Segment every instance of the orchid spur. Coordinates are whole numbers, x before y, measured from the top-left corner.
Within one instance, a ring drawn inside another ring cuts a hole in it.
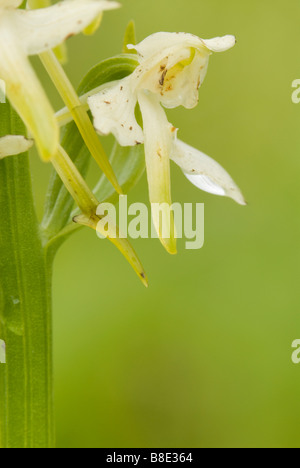
[[[59,129],[52,108],[44,91],[27,57],[32,55],[39,54],[60,44],[69,37],[82,31],[97,18],[102,11],[117,8],[118,4],[114,2],[95,0],[65,0],[53,6],[36,10],[23,10],[17,8],[22,4],[22,0],[0,0],[0,77],[6,84],[6,89],[9,100],[24,122],[36,143],[41,157],[45,160],[49,160],[57,151],[59,140]]]
[[[188,109],[194,108],[199,101],[198,91],[206,75],[210,55],[214,52],[223,52],[235,46],[235,37],[231,36],[204,40],[190,34],[182,33],[166,33],[162,32],[151,35],[136,46],[130,44],[127,49],[137,49],[139,65],[131,75],[88,98],[88,103],[93,115],[95,128],[101,134],[113,134],[122,146],[132,146],[145,143],[146,165],[153,222],[162,243],[170,253],[176,253],[175,229],[171,210],[170,159],[180,166],[186,176],[194,185],[203,190],[217,195],[228,196],[241,205],[246,204],[243,195],[228,173],[217,163],[207,156],[177,139],[177,129],[169,123],[163,108],[174,108],[181,105]],[[169,236],[163,233],[160,215],[163,210],[164,220],[169,219]],[[138,123],[136,117],[136,105],[139,104],[143,120],[143,129]],[[160,206],[159,211],[154,208]]]

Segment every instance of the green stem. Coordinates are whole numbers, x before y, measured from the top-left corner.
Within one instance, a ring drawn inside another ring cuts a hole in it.
[[[59,93],[72,115],[73,118],[91,154],[101,169],[119,194],[122,194],[122,190],[113,171],[108,158],[102,146],[87,112],[81,104],[81,102],[77,94],[63,68],[56,57],[52,50],[41,53],[39,56],[46,70]]]
[[[46,448],[54,446],[53,425],[52,359],[51,294],[51,262],[46,260],[34,207],[29,166],[27,154],[5,158],[0,163],[0,209],[1,217],[0,240],[0,338],[6,342],[6,364],[0,364],[0,448]],[[7,103],[0,106],[1,120],[0,129],[1,135],[10,134],[24,134],[24,128]]]
[[[89,214],[95,214],[99,203],[91,191],[75,165],[66,152],[60,145],[56,154],[52,159],[52,163],[56,171],[61,178],[64,184],[82,212]]]

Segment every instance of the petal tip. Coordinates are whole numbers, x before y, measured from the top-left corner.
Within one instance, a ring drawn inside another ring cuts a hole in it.
[[[149,282],[147,276],[145,272],[141,272],[140,274],[140,278],[143,284],[146,288],[149,288]]]
[[[227,196],[231,198],[233,200],[238,204],[241,206],[248,206],[248,204],[241,191],[240,190],[236,190],[234,191],[229,192],[231,193],[227,193]]]
[[[239,202],[237,203],[241,206],[248,206],[248,202],[244,199]]]
[[[213,52],[223,52],[228,50],[234,47],[237,42],[236,36],[232,35],[225,35],[227,36],[212,38],[214,39],[202,40],[202,41],[205,46],[210,50]]]
[[[106,2],[111,10],[118,9],[122,7],[122,6],[123,5],[118,2],[112,1],[108,1],[110,2]]]
[[[160,238],[160,240],[163,246],[167,252],[168,253],[171,255],[176,255],[177,253],[177,249],[176,242],[175,238],[168,239],[164,238]]]

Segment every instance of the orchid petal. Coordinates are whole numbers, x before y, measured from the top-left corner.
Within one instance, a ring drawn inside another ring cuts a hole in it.
[[[160,101],[167,108],[174,108],[181,105],[189,109],[195,107],[198,102],[198,90],[203,82],[207,72],[209,57],[213,51],[224,51],[231,47],[235,44],[235,37],[229,36],[208,40],[204,40],[193,35],[182,33],[156,33],[146,39],[136,46],[128,45],[128,49],[136,49],[139,55],[140,66],[136,70],[133,75],[135,76],[135,87],[141,89],[145,89],[161,96]]]
[[[19,135],[8,135],[0,138],[0,159],[10,156],[17,155],[28,151],[33,145],[33,140],[28,139],[23,136]]]
[[[231,177],[221,165],[208,156],[203,153],[179,140],[175,140],[173,144],[171,158],[183,171],[185,175],[191,183],[200,189],[213,194],[231,198],[241,205],[246,205],[246,202],[240,190]]]
[[[185,33],[179,33],[159,32],[153,34],[149,36],[137,45],[129,45],[128,48],[130,49],[134,49],[137,51],[140,58],[140,62],[142,63],[147,60],[151,57],[158,56],[166,56],[166,51],[173,49],[180,49],[193,47],[194,48],[202,47],[203,45],[201,39],[194,35]],[[160,57],[158,60],[160,61]]]
[[[0,0],[0,8],[10,8],[12,9],[17,8],[22,4],[23,0]]]
[[[182,70],[180,64],[174,67],[166,75],[163,85],[161,102],[165,108],[175,108],[181,105],[189,110],[193,108],[199,103],[199,93],[198,91],[204,80],[206,75],[209,61],[209,56],[196,51],[194,59],[192,60],[191,64],[186,65]]]
[[[173,48],[167,49],[163,49],[157,54],[150,57],[146,60],[142,60],[140,66],[136,68],[135,72],[133,74],[136,80],[135,87],[143,88],[155,93],[161,93],[167,72],[181,62],[186,61],[191,57],[191,48],[186,48],[184,47],[178,48]]]
[[[88,98],[88,103],[94,118],[94,125],[97,132],[104,135],[112,133],[122,146],[134,146],[138,144],[142,144],[144,141],[143,131],[136,121],[135,112],[135,108],[137,103],[137,99],[131,88],[131,80],[129,76],[115,85],[103,90],[99,93]]]
[[[227,35],[223,37],[219,37],[212,39],[205,40],[191,34],[185,33],[176,33],[160,32],[149,36],[137,45],[131,45],[127,47],[130,49],[135,49],[138,53],[142,61],[143,61],[154,55],[164,54],[164,51],[171,48],[185,47],[187,48],[191,47],[199,50],[205,48],[213,52],[223,52],[233,47],[236,42],[235,37],[231,35]]]
[[[194,49],[189,48],[173,49],[166,51],[167,57],[159,57],[163,60],[158,61],[158,57],[153,57],[149,59],[135,70],[132,76],[132,85],[137,89],[143,89],[151,92],[159,96],[162,104],[168,108],[173,108],[182,105],[189,108],[194,107],[198,102],[198,89],[201,82],[200,76],[202,70],[206,72],[208,61],[208,54],[203,55],[198,52],[194,53]],[[203,80],[205,75],[203,72]]]
[[[218,37],[211,39],[205,40],[207,39],[200,39],[203,43],[210,51],[215,52],[223,52],[233,48],[236,43],[236,37],[231,35],[227,35],[222,37]]]
[[[152,208],[152,214],[153,222],[161,242],[169,253],[176,254],[176,247],[175,232],[173,214],[171,210],[170,164],[169,158],[172,142],[172,127],[169,123],[157,97],[151,93],[139,92],[138,99],[143,117],[145,144],[145,149],[146,165],[150,200]],[[161,211],[163,220],[165,220],[165,227],[161,222],[159,209]]]
[[[55,47],[71,36],[79,33],[85,29],[102,11],[118,8],[119,4],[115,2],[94,0],[66,0],[47,8],[26,11],[22,10],[14,11],[11,18],[14,28],[17,28],[19,36],[27,54],[32,55],[37,54]]]
[[[93,22],[88,25],[83,31],[83,34],[90,36],[94,34],[98,29],[100,26],[102,22],[103,16],[103,12],[101,12],[93,21]]]
[[[12,105],[17,111],[35,140],[41,156],[44,160],[49,160],[57,150],[59,136],[59,132],[55,117],[46,95],[29,62],[24,52],[20,49],[19,42],[16,40],[14,32],[6,22],[1,27],[1,40],[3,45],[0,48],[0,77],[6,84],[6,89],[7,95]]]

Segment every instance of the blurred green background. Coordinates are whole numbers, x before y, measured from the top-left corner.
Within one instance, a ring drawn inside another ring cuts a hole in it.
[[[76,86],[90,67],[101,59],[119,53],[125,27],[130,19],[135,18],[139,40],[156,31],[185,31],[207,38],[234,33],[239,41],[233,50],[212,57],[207,78],[200,92],[200,105],[193,110],[178,109],[167,113],[173,124],[180,128],[180,137],[218,160],[231,174],[243,190],[249,203],[248,208],[239,207],[229,200],[202,193],[190,184],[176,167],[172,168],[173,201],[205,203],[205,247],[198,251],[186,251],[181,241],[177,257],[168,256],[157,240],[141,240],[134,243],[150,279],[150,290],[144,289],[119,253],[108,242],[98,240],[93,231],[85,230],[70,239],[61,249],[55,263],[54,292],[55,391],[58,447],[154,448],[225,447],[300,447],[299,423],[300,401],[300,367],[291,362],[292,341],[300,338],[299,282],[300,122],[300,107],[291,102],[292,81],[300,77],[299,45],[300,41],[300,4],[298,0],[281,1],[195,0],[124,0],[122,10],[106,13],[101,28],[93,38],[77,37],[69,42],[70,61],[66,68]],[[45,191],[49,168],[32,157],[35,188],[40,202]],[[130,196],[131,201],[147,201],[147,186],[144,178]],[[59,108],[62,104],[46,79],[54,105]]]

